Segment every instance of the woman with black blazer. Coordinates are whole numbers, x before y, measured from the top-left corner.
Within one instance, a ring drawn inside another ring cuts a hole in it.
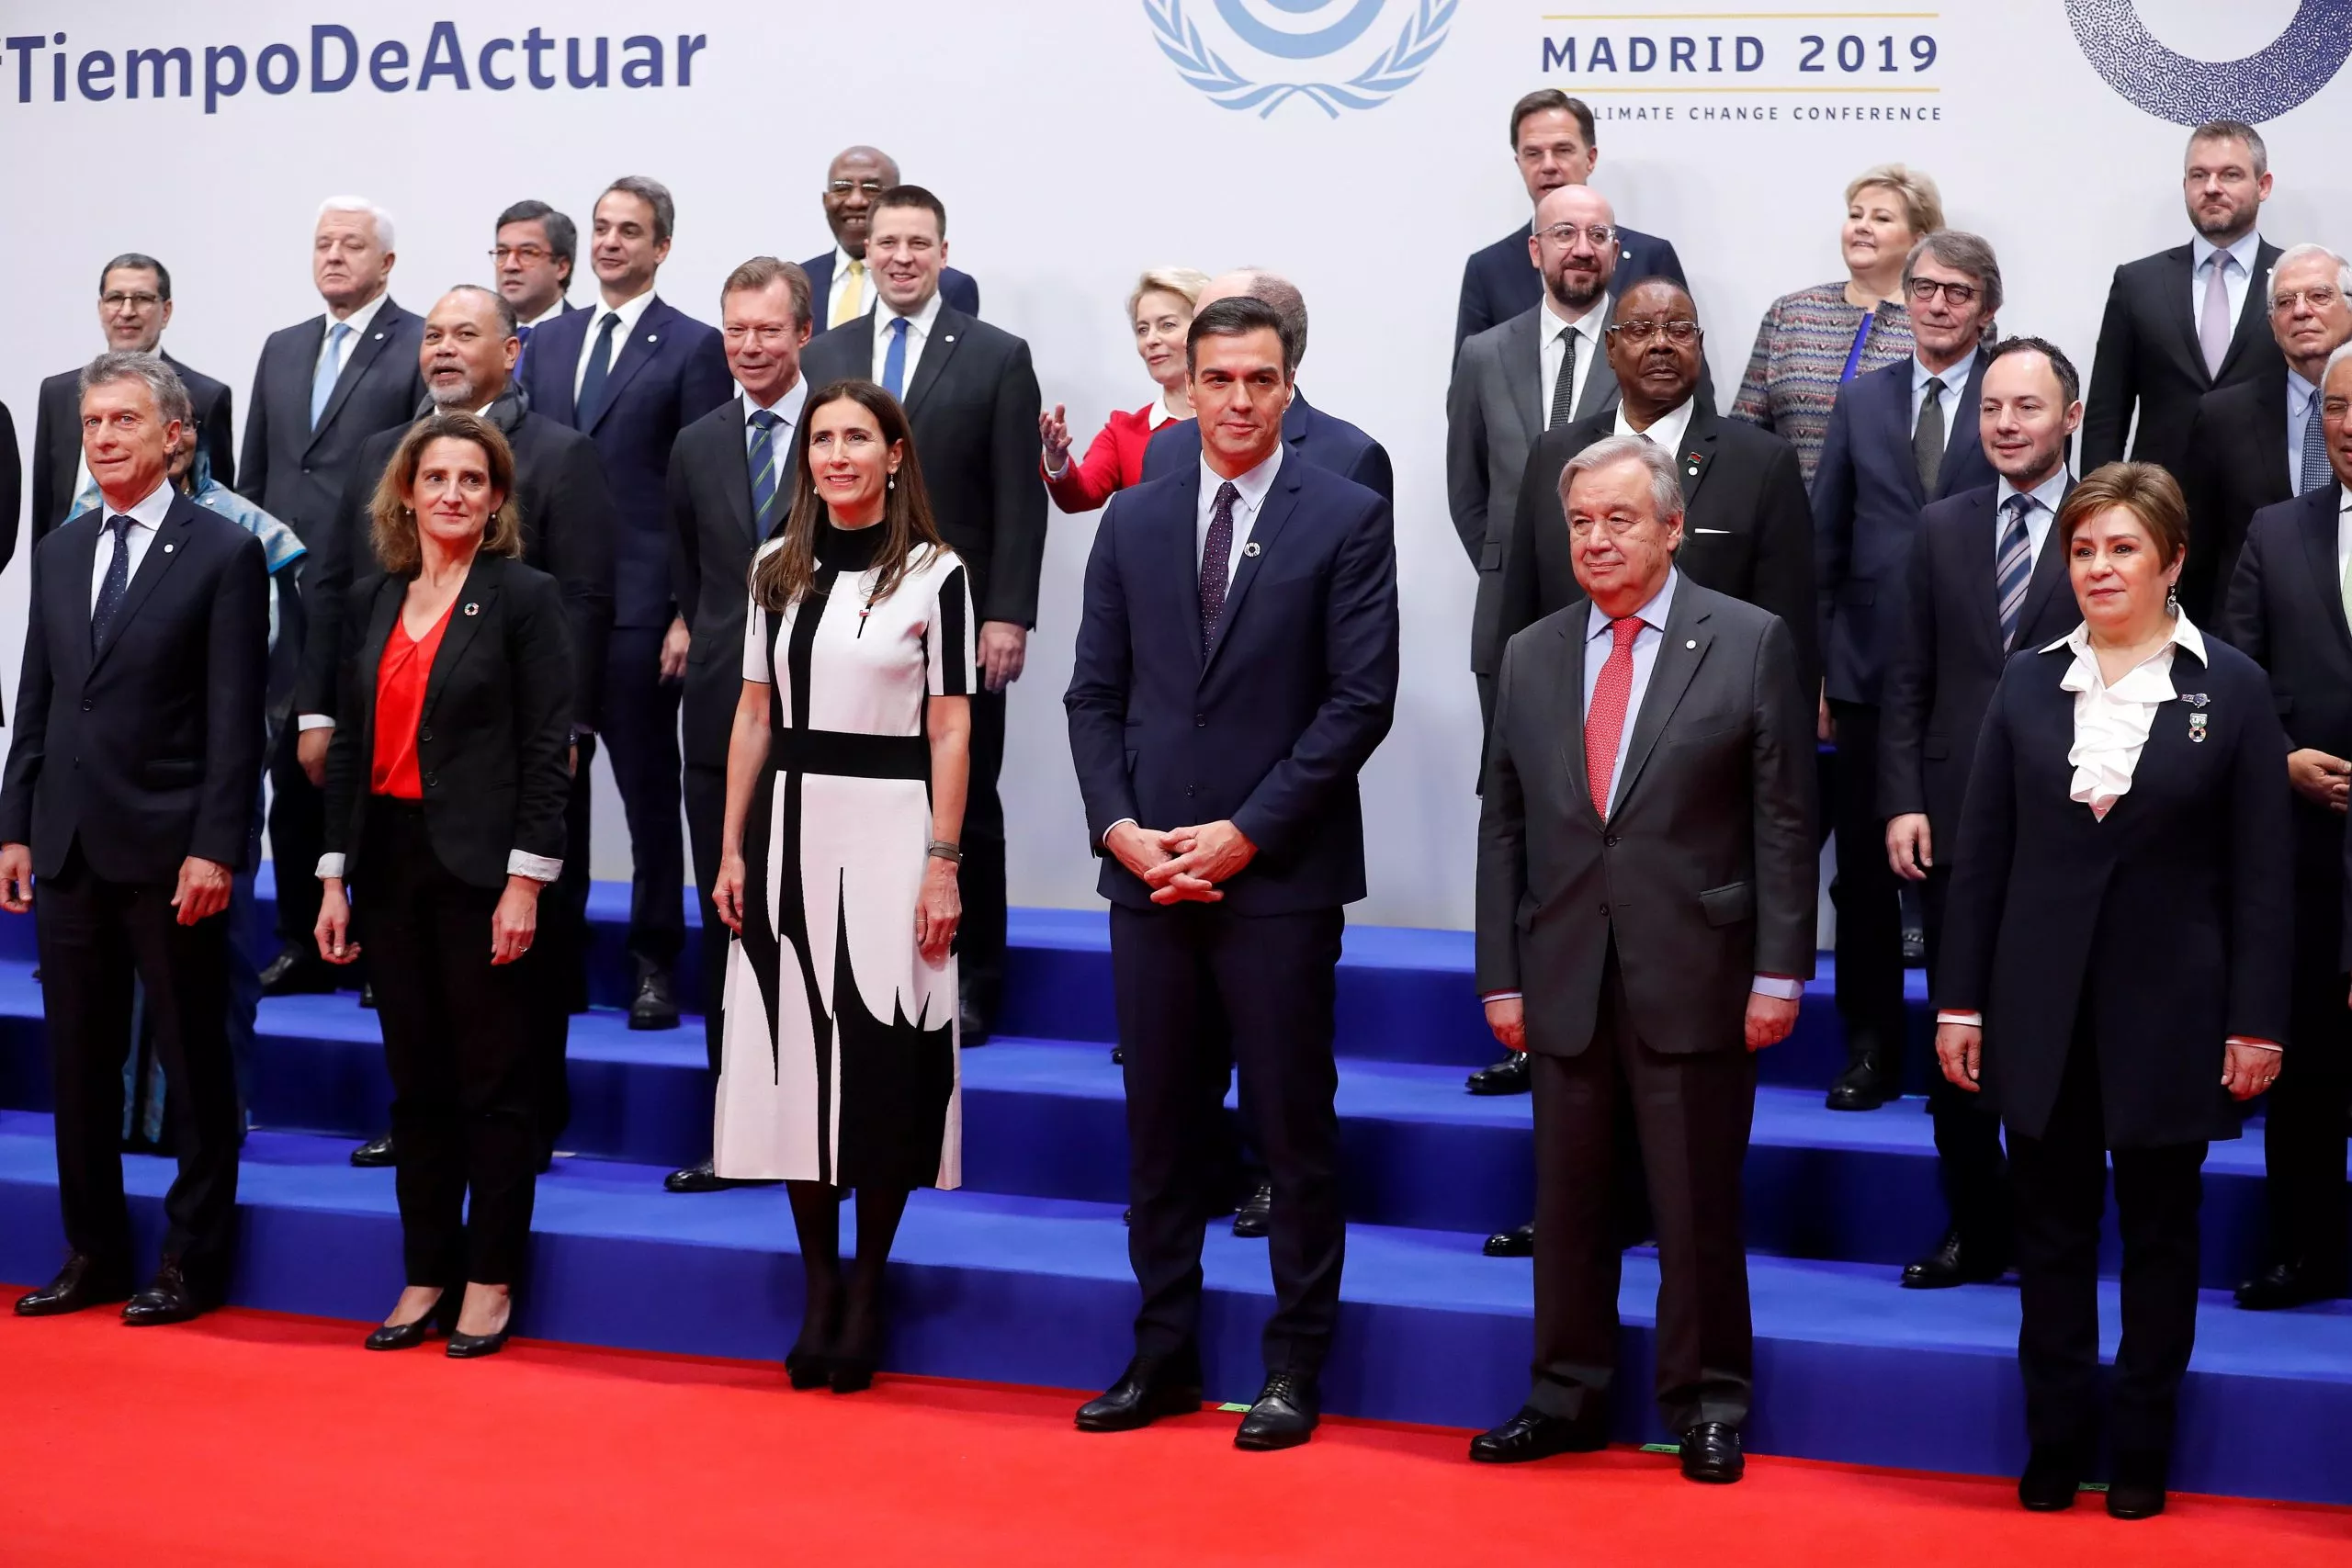
[[[528,1241],[537,1168],[531,1066],[538,1009],[551,1004],[530,960],[538,894],[562,869],[571,669],[561,591],[554,579],[522,564],[513,455],[499,429],[468,412],[438,412],[416,423],[395,450],[372,502],[373,542],[382,572],[354,586],[342,649],[343,709],[327,757],[322,904],[315,932],[322,958],[341,965],[356,959],[366,936],[394,1095],[391,1111],[407,1288],[368,1348],[403,1349],[447,1331],[450,1357],[491,1355],[504,1346]]]
[[[2019,1350],[2031,1450],[2018,1495],[2029,1510],[2071,1506],[2098,1444],[2098,1240],[2110,1152],[2123,1245],[2122,1337],[2110,1421],[2110,1515],[2142,1518],[2163,1509],[2178,1390],[2194,1345],[2201,1170],[2210,1140],[2237,1135],[2230,1099],[2249,1100],[2277,1078],[2287,1032],[2292,855],[2283,736],[2263,671],[2243,654],[2198,632],[2172,595],[2187,553],[2188,520],[2178,486],[2155,465],[2114,463],[2084,479],[2064,505],[2044,547],[2064,548],[2083,625],[2064,638],[2011,658],[1986,714],[1964,807],[1937,990],[1939,1060],[1951,1083],[1990,1096],[2009,1134],[2022,1307]]]

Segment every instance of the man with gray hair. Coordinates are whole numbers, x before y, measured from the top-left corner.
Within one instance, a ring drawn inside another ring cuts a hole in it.
[[[1610,1203],[1619,1141],[1630,1125],[1646,1177],[1659,1254],[1656,1395],[1690,1480],[1734,1483],[1745,1468],[1739,1434],[1752,1401],[1752,1339],[1740,1214],[1740,1181],[1758,1081],[1755,1053],[1787,1037],[1815,962],[1814,744],[1795,637],[1772,614],[1699,585],[1676,570],[1685,511],[1677,457],[1637,434],[1597,440],[1569,459],[1559,483],[1576,580],[1587,596],[1524,628],[1507,646],[1500,665],[1480,826],[1476,909],[1476,979],[1495,1038],[1532,1065],[1536,1166],[1534,1383],[1525,1408],[1470,1444],[1474,1461],[1507,1464],[1605,1447],[1618,1349],[1621,1250]]]
[[[424,322],[392,300],[387,288],[396,259],[391,217],[364,197],[337,196],[322,203],[313,227],[312,272],[325,312],[270,335],[259,356],[243,445],[238,487],[244,495],[291,527],[317,555],[317,539],[331,525],[363,443],[378,431],[409,423],[424,394],[416,357]],[[298,871],[282,878],[277,894],[278,955],[263,971],[264,988],[273,994],[335,989],[337,976],[317,957],[312,936],[320,897],[319,884],[298,870],[316,864],[323,835],[323,797],[299,764],[296,746],[280,743],[271,760],[270,843],[276,864]]]

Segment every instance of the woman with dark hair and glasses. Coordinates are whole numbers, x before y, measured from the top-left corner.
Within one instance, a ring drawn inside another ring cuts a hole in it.
[[[716,912],[738,938],[729,955],[713,1150],[718,1178],[786,1180],[806,1275],[804,1324],[785,1362],[793,1386],[851,1393],[869,1386],[881,1350],[883,1269],[911,1189],[961,1183],[957,978],[951,945],[961,916],[956,874],[967,783],[975,630],[965,568],[936,531],[903,409],[877,384],[852,378],[813,392],[801,421],[794,498],[781,535],[760,552],[753,565],[741,690],[730,741]],[[845,1286],[839,1257],[839,1200],[855,1190],[856,1258]]]

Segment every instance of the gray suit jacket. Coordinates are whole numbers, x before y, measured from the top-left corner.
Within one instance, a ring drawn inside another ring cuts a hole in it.
[[[1482,807],[1476,908],[1476,982],[1481,994],[1517,989],[1524,995],[1527,1048],[1564,1057],[1580,1055],[1593,1037],[1607,953],[1613,940],[1635,1030],[1649,1047],[1669,1055],[1743,1049],[1746,999],[1758,973],[1811,978],[1815,964],[1815,712],[1799,679],[1796,646],[1786,626],[1770,614],[1683,579],[1678,583],[1661,646],[1634,726],[1615,810],[1604,825],[1592,806],[1584,759],[1583,675],[1589,602],[1581,599],[1514,636],[1503,653]]]

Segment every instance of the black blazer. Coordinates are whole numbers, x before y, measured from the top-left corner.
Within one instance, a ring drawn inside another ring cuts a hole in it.
[[[1466,263],[1458,302],[1453,350],[1457,356],[1464,339],[1534,307],[1541,302],[1542,280],[1527,249],[1532,224],[1524,224],[1493,243],[1473,253]],[[1662,276],[1687,288],[1687,280],[1674,246],[1668,241],[1620,226],[1617,231],[1620,253],[1611,284],[1612,296],[1646,277]]]
[[[1282,421],[1286,460],[1295,457],[1376,491],[1394,507],[1394,479],[1391,459],[1380,444],[1353,423],[1310,406],[1302,392],[1295,389]],[[1145,480],[1161,478],[1187,467],[1197,472],[1203,448],[1196,419],[1171,422],[1152,434],[1146,449],[1142,476]]]
[[[510,390],[492,403],[486,417],[506,435],[514,455],[525,563],[553,577],[561,586],[573,660],[573,721],[591,729],[597,725],[615,594],[614,542],[620,527],[601,460],[592,441],[572,429],[526,411],[520,394]],[[371,508],[375,489],[409,427],[403,424],[371,435],[358,456],[332,526],[319,542],[302,587],[306,626],[295,711],[339,717],[342,693],[339,669],[348,596],[355,580],[380,572],[373,549]]]
[[[624,628],[666,628],[673,618],[665,517],[667,468],[677,432],[726,400],[733,388],[719,332],[655,298],[649,303],[628,340],[617,345],[596,418],[582,433],[594,441],[615,507],[613,626]],[[574,396],[575,377],[592,329],[604,311],[600,306],[561,315],[536,329],[519,381],[532,412],[567,428],[581,429]]]
[[[1203,655],[1196,525],[1202,480],[1197,464],[1117,492],[1095,532],[1066,710],[1091,843],[1102,860],[1099,891],[1127,908],[1150,908],[1147,886],[1101,849],[1103,833],[1124,818],[1158,829],[1230,818],[1259,848],[1255,860],[1226,886],[1222,908],[1240,917],[1337,908],[1366,895],[1358,774],[1391,727],[1398,676],[1398,615],[1391,511],[1379,496],[1314,464],[1284,457],[1238,560],[1215,645]]]
[[[2223,623],[2222,610],[2252,517],[2262,509],[2295,498],[2287,453],[2288,415],[2286,377],[2282,368],[2278,374],[2222,386],[2198,400],[2178,474],[2189,510],[2190,546],[2177,590],[2181,603],[2199,625]]]
[[[2125,265],[2116,269],[2098,336],[2082,430],[2082,460],[2085,473],[2124,457],[2126,433],[2138,422],[2130,447],[2132,459],[2158,463],[2181,476],[2197,400],[2217,386],[2283,376],[2284,359],[2267,322],[2267,279],[2282,251],[2266,241],[2258,243],[2257,257],[2239,321],[2218,377],[2207,373],[2193,311],[2193,246],[2185,244]]]
[[[914,435],[914,451],[942,536],[969,570],[975,612],[980,621],[1035,626],[1047,516],[1046,496],[1036,449],[1041,397],[1027,343],[943,301],[902,400]],[[802,372],[814,394],[837,379],[872,379],[876,314],[869,314],[816,336],[801,353]]]
[[[554,579],[515,559],[483,555],[470,568],[430,671],[417,739],[428,837],[442,865],[458,879],[481,888],[503,888],[512,851],[560,861],[566,851],[564,810],[570,788],[567,760],[572,663],[561,591]],[[342,715],[327,754],[323,851],[345,855],[345,876],[365,887],[364,853],[376,731],[377,671],[413,575],[375,573],[354,586],[352,614],[345,622]]]
[[[763,537],[755,528],[746,450],[745,400],[738,396],[681,432],[671,462],[668,483],[673,595],[692,637],[683,704],[684,758],[688,765],[724,769],[740,694],[752,563]],[[779,503],[775,525],[780,529],[786,508]]]
[[[76,498],[74,488],[83,452],[77,368],[46,378],[40,387],[33,459],[29,536],[34,545],[66,518]],[[232,392],[226,385],[192,369],[166,354],[160,355],[179,376],[188,394],[211,477],[225,487],[236,489]],[[14,510],[6,513],[6,531],[0,542],[0,569],[14,558]]]
[[[0,569],[13,557],[17,534],[18,512],[23,491],[23,468],[13,419],[4,403],[0,403]]]
[[[426,397],[418,364],[424,321],[386,298],[362,338],[349,344],[333,392],[314,430],[309,416],[313,374],[327,333],[324,314],[274,333],[266,341],[256,369],[238,471],[241,492],[288,525],[308,544],[332,521],[362,445],[375,432],[410,423]]]
[[[103,509],[77,517],[34,548],[17,728],[0,789],[0,842],[29,843],[38,877],[60,874],[77,839],[89,869],[111,882],[170,886],[189,856],[243,868],[263,764],[268,608],[267,573],[262,544],[241,526],[177,493],[132,578],[110,639],[94,658],[91,648],[92,572],[106,530]]]
[[[1895,613],[1882,697],[1879,813],[1885,818],[1921,813],[1928,816],[1935,863],[1954,865],[1963,803],[1980,728],[2009,654],[2001,646],[1996,567],[2001,528],[1996,485],[1973,489],[1924,508]],[[2069,633],[2081,620],[2054,520],[2033,568],[2019,616],[2016,648],[2034,649]]]
[[[831,249],[800,264],[809,281],[811,292],[811,314],[820,331],[825,330],[828,300],[832,281],[834,252]],[[968,316],[977,317],[979,313],[979,295],[976,280],[971,276],[951,266],[942,266],[938,291],[946,304]]]
[[[1840,389],[1833,408],[1811,491],[1818,606],[1827,694],[1832,700],[1880,704],[1894,616],[1882,614],[1877,604],[1883,594],[1891,612],[1900,602],[1909,554],[1925,505],[1997,480],[1982,446],[1977,412],[1987,355],[1980,349],[1959,395],[1933,494],[1922,491],[1912,452],[1911,383],[1916,363],[1911,356],[1858,378]]]
[[[1767,610],[1788,625],[1796,648],[1800,678],[1811,690],[1820,671],[1814,617],[1814,536],[1804,483],[1794,449],[1784,439],[1741,422],[1723,419],[1702,402],[1695,408],[1677,462],[1687,509],[1678,566],[1690,581]],[[1585,596],[1574,575],[1558,483],[1571,457],[1615,432],[1616,412],[1612,408],[1546,433],[1533,445],[1521,485],[1504,562],[1497,634],[1498,647],[1536,621]]]
[[[1984,1014],[1983,1089],[2008,1128],[2033,1138],[2045,1134],[2075,1035],[2086,1021],[2098,1052],[2108,1148],[2152,1148],[2236,1136],[2237,1122],[2220,1082],[2226,1037],[2237,1034],[2287,1044],[2290,934],[2289,787],[2281,763],[2286,749],[2266,676],[2245,654],[2208,636],[2206,668],[2184,649],[2175,651],[2171,683],[2182,699],[2160,705],[2129,789],[2101,820],[2070,797],[2075,698],[2060,685],[2074,659],[2070,649],[2020,651],[2009,660],[1987,713],[1966,798],[1962,836],[1968,850],[1952,869],[1935,1006]]]
[[[2228,586],[2222,626],[2228,641],[2265,669],[2289,750],[2314,748],[2339,758],[2352,758],[2352,628],[2346,626],[2336,570],[2339,486],[2333,484],[2256,513]],[[2299,966],[2341,975],[2352,966],[2341,945],[2344,928],[2346,818],[2290,792],[2295,829],[2295,944]]]

